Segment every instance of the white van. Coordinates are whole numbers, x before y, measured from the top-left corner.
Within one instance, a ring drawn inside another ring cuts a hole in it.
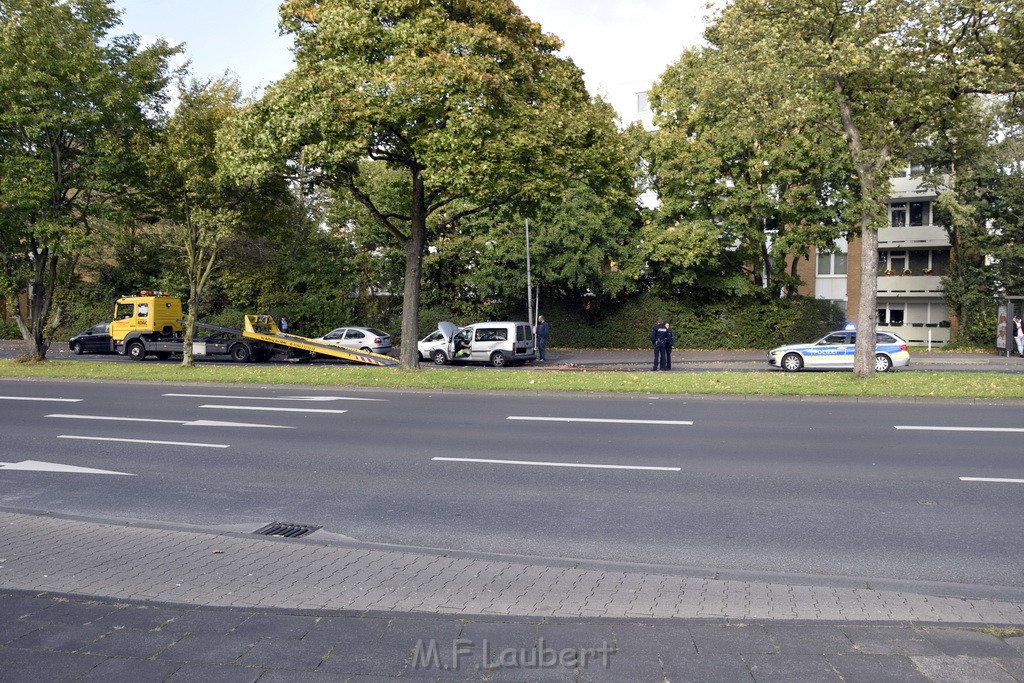
[[[418,343],[418,353],[422,361],[430,360],[437,365],[452,363],[472,362],[489,363],[495,367],[519,364],[536,359],[535,342],[532,327],[527,322],[480,322],[460,328],[448,321],[438,322],[438,330],[430,334]]]

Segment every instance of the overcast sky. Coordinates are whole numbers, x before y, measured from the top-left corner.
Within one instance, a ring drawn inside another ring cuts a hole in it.
[[[635,109],[635,93],[646,90],[686,47],[699,43],[703,31],[706,0],[518,0],[519,8],[548,33],[554,33],[564,41],[563,55],[571,58],[584,72],[591,95],[602,95],[627,119]],[[185,43],[185,54],[192,63],[192,74],[198,77],[218,76],[227,71],[237,75],[247,93],[256,91],[281,78],[292,67],[290,41],[278,35],[278,0],[115,0],[115,6],[123,11],[121,27],[115,33],[136,33],[146,40],[162,37],[173,43]]]

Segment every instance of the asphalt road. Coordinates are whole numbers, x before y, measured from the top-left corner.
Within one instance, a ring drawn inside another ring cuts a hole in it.
[[[306,388],[131,384],[0,380],[0,505],[4,507],[127,520],[140,519],[244,530],[273,521],[309,523],[361,541],[474,551],[666,564],[704,569],[927,581],[1023,587],[1024,575],[1020,562],[1023,482],[962,481],[960,477],[1022,480],[1020,405],[719,399],[335,391]],[[132,474],[128,476],[34,471],[29,460]]]

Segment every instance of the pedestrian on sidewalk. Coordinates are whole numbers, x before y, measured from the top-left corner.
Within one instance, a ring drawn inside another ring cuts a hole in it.
[[[537,347],[539,361],[546,361],[546,350],[548,341],[549,327],[543,315],[539,315],[538,320],[536,333]]]
[[[657,323],[652,330],[649,337],[654,349],[654,359],[652,371],[666,371],[668,362],[667,355],[667,341],[671,333],[669,328],[663,319],[659,319]]]
[[[1018,356],[1024,357],[1024,326],[1022,326],[1022,320],[1019,314],[1013,317],[1014,329],[1014,339]]]

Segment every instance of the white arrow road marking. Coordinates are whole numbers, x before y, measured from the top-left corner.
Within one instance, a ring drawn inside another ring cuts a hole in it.
[[[1020,433],[1024,432],[1024,428],[997,428],[975,427],[932,426],[897,425],[893,427],[897,430],[939,431],[987,432],[1001,432]]]
[[[230,427],[267,428],[274,428],[295,429],[291,426],[228,422],[205,420],[184,421],[178,420],[143,418],[67,414],[51,414],[44,416],[55,418],[112,421],[143,422],[156,423],[179,424],[185,426],[207,426]]]
[[[682,425],[693,425],[692,421],[655,420],[631,419],[578,418],[557,417],[508,416],[506,420],[533,421],[572,422],[591,423],[635,424]]]
[[[178,393],[168,393],[162,395],[166,397],[179,397],[221,399],[256,400],[304,401],[315,402],[346,401],[386,401],[388,399],[352,397],[330,396],[244,396],[222,395],[190,394]]]
[[[102,474],[124,476],[136,476],[134,474],[75,466],[56,463],[52,463],[30,460],[26,460],[16,463],[0,463],[0,469],[9,470],[54,472],[61,473],[96,474]]]
[[[552,467],[628,470],[658,471],[679,472],[682,468],[676,467],[641,466],[575,463],[553,462],[508,460],[465,458],[443,457],[433,457],[433,461],[491,464],[499,464]]]
[[[10,396],[0,396],[0,400],[34,401],[53,402],[80,402],[84,399],[58,398],[32,397]]]
[[[217,405],[207,404],[198,406],[202,408],[222,409],[233,410],[260,411],[290,412],[311,413],[321,413],[340,414],[348,412],[347,410],[318,409],[310,408],[291,408],[277,407],[245,406]]]
[[[996,478],[970,477],[959,477],[959,481],[972,482],[1003,483],[1015,483],[1024,484],[1024,479]]]
[[[229,448],[230,446],[226,444],[217,444],[188,442],[149,440],[109,437],[79,436],[81,435],[60,435],[56,438],[67,439],[135,443],[164,445],[187,446],[213,448]]]

